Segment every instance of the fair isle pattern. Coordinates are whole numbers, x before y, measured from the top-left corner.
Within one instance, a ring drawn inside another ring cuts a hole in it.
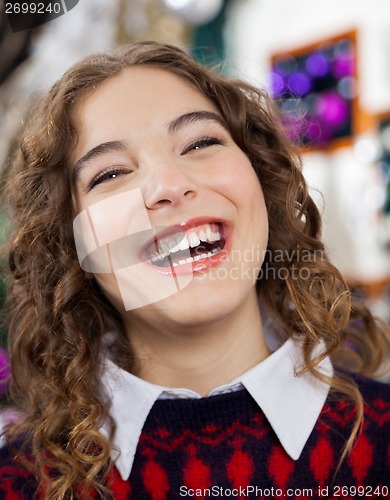
[[[194,498],[212,498],[206,491],[217,485],[221,491],[246,488],[250,485],[268,493],[242,495],[237,498],[271,498],[268,492],[277,489],[283,492],[298,490],[312,491],[311,495],[303,493],[288,498],[321,498],[317,492],[329,488],[327,498],[357,498],[354,494],[334,496],[341,486],[366,488],[379,493],[366,496],[378,499],[389,498],[390,478],[390,386],[363,379],[359,381],[365,400],[365,418],[363,428],[350,454],[335,476],[336,467],[355,415],[352,405],[346,401],[329,398],[299,460],[295,461],[287,455],[264,415],[246,390],[201,399],[161,400],[156,402],[145,424],[138,446],[133,468],[128,481],[123,481],[115,468],[107,479],[116,500],[172,500],[184,498],[183,493],[193,490]],[[5,455],[0,466],[0,500],[33,499],[34,481],[28,481],[28,474]]]

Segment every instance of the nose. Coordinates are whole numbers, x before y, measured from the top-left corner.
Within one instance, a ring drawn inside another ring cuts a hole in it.
[[[193,178],[185,170],[184,165],[175,165],[171,164],[158,165],[151,168],[144,185],[143,194],[146,207],[152,210],[172,206],[178,206],[195,196],[197,192],[197,186]]]

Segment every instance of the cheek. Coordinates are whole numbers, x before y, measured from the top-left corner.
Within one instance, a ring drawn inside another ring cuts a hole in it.
[[[249,212],[253,212],[252,215],[258,214],[263,218],[267,216],[263,193],[260,182],[252,165],[247,157],[239,148],[236,152],[225,157],[224,161],[220,162],[218,166],[215,170],[214,185],[223,195],[234,203],[240,211],[245,210]]]
[[[268,216],[263,193],[259,180],[248,158],[241,152],[236,157],[232,157],[226,166],[226,172],[224,177],[226,184],[226,192],[229,192],[230,198],[236,206],[238,214],[245,219],[245,232],[250,234],[253,238],[255,243],[265,249],[268,241]]]

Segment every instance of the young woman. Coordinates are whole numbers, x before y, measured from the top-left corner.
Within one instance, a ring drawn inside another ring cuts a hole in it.
[[[58,498],[173,499],[189,496],[294,497],[388,495],[390,402],[389,387],[355,374],[373,375],[383,364],[389,351],[389,331],[361,305],[353,304],[341,275],[327,260],[320,237],[320,217],[302,177],[297,153],[285,138],[273,105],[262,90],[208,71],[175,47],[150,43],[138,43],[104,55],[91,56],[69,70],[35,106],[7,168],[3,192],[12,225],[8,303],[9,347],[13,366],[11,396],[22,417],[7,429],[8,446],[2,452],[0,471],[2,498]]]

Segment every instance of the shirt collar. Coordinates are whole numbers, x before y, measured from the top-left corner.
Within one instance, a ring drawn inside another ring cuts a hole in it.
[[[298,459],[315,425],[329,392],[329,385],[317,379],[309,373],[297,375],[303,364],[302,350],[299,343],[289,339],[276,351],[259,364],[233,381],[212,391],[209,396],[233,391],[245,387],[264,413],[286,452],[294,460]],[[120,368],[109,360],[105,358],[102,382],[111,401],[110,414],[116,425],[111,456],[123,480],[127,480],[131,471],[139,439],[145,422],[153,405],[160,397],[190,397],[201,398],[199,394],[186,389],[170,389],[147,382]],[[331,378],[333,373],[331,360],[327,356],[317,365],[317,370]],[[324,344],[320,342],[313,354],[313,358],[324,350]],[[108,438],[108,425],[104,425],[100,431]]]

